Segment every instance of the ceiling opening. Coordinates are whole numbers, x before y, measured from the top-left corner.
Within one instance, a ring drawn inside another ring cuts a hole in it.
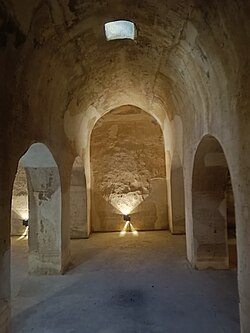
[[[106,25],[104,25],[105,34],[107,41],[121,39],[130,39],[134,40],[136,35],[136,28],[134,23],[130,21],[124,20],[115,20],[117,21],[112,21],[104,24]]]

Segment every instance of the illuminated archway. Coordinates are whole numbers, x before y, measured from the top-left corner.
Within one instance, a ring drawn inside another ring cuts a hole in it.
[[[91,199],[92,231],[119,231],[123,229],[126,219],[123,215],[131,215],[132,223],[136,230],[156,230],[168,228],[167,207],[166,170],[163,133],[159,125],[153,117],[144,111],[136,107],[127,105],[114,110],[106,114],[98,120],[91,134],[91,190],[92,188]]]

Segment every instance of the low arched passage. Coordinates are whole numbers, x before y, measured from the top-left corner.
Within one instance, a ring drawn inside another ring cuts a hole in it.
[[[47,146],[41,143],[35,143],[27,151],[20,160],[20,162],[25,170],[27,177],[28,199],[28,208],[29,214],[28,218],[29,230],[29,257],[28,262],[29,268],[29,272],[35,274],[53,274],[60,273],[62,269],[61,246],[61,188],[58,167],[50,151]]]
[[[234,202],[233,192],[231,184],[230,174],[226,158],[223,150],[217,139],[211,136],[207,135],[201,141],[195,154],[192,183],[192,200],[193,222],[194,250],[194,267],[201,269],[211,268],[218,269],[224,269],[236,265],[236,240],[235,225]]]
[[[87,222],[87,201],[86,184],[86,180],[84,170],[84,166],[82,161],[80,157],[76,157],[72,169],[70,191],[70,212],[71,220],[70,235],[72,239],[87,238],[90,232]]]

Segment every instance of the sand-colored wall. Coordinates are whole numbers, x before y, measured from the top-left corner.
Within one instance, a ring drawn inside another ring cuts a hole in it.
[[[137,230],[145,230],[164,229],[168,228],[166,175],[163,135],[160,127],[154,118],[138,108],[127,106],[108,113],[98,121],[92,132],[91,141],[92,194],[92,231],[112,231],[117,230],[121,231],[124,225],[123,214],[130,214],[132,219],[132,223]]]

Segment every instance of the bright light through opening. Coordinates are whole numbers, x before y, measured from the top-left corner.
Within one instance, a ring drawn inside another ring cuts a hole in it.
[[[133,236],[138,236],[138,231],[135,229],[130,221],[126,221],[126,222],[121,232],[120,233],[120,237],[124,237],[128,231],[132,231],[131,232]]]
[[[104,27],[105,27],[105,32],[106,38],[109,42],[111,40],[122,39],[130,39],[134,40],[135,39],[136,31],[134,23],[130,21],[122,20],[117,20],[119,21],[114,21],[106,23]]]
[[[24,232],[22,235],[23,236],[21,236],[17,239],[20,240],[28,239],[28,231],[29,227],[27,225]]]

